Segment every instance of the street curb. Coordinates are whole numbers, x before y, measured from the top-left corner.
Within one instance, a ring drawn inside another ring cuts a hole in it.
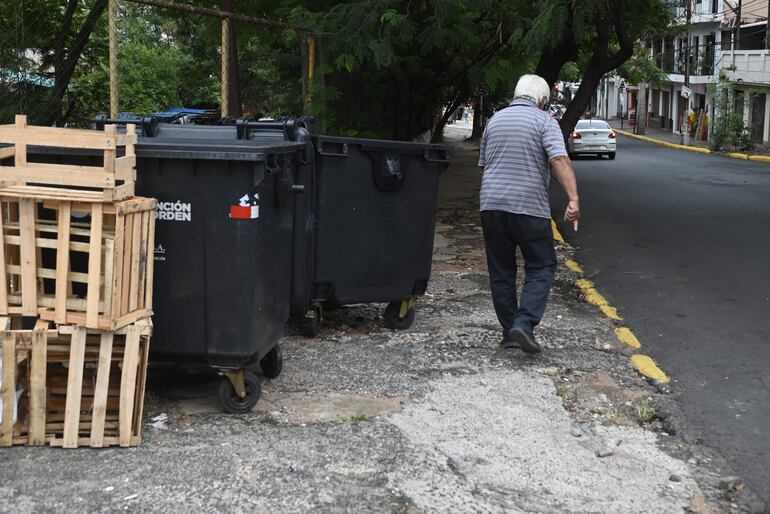
[[[707,148],[680,145],[649,137],[635,134],[619,129],[613,128],[614,131],[623,135],[643,141],[674,149],[685,150],[698,153],[709,154],[716,153]],[[726,152],[721,155],[732,158],[770,164],[770,156],[760,155],[752,155],[736,152]]]
[[[694,147],[676,144],[645,136],[635,134],[619,129],[612,129],[616,132],[624,135],[630,137],[647,142],[670,148],[684,150],[701,153],[708,154],[712,153],[711,149],[699,147]]]
[[[572,260],[568,260],[563,264],[578,277],[574,282],[583,295],[583,299],[588,303],[596,306],[608,318],[617,325],[615,331],[617,341],[630,348],[632,353],[629,357],[629,362],[641,375],[654,382],[664,384],[670,382],[670,378],[658,365],[653,359],[646,355],[639,353],[642,345],[631,329],[622,325],[623,319],[616,308],[609,304],[607,300],[597,291],[593,283],[584,277],[584,271],[580,264]],[[564,244],[564,239],[557,227],[555,220],[551,219],[554,240]]]

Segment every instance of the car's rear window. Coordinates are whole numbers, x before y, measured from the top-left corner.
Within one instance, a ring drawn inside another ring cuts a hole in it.
[[[577,129],[586,129],[590,128],[605,129],[610,129],[609,125],[603,120],[579,120],[576,126]]]

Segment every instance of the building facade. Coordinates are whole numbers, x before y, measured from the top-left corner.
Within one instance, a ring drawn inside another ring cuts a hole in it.
[[[764,0],[742,0],[740,20],[738,24],[738,0],[690,0],[692,10],[689,34],[682,33],[673,37],[646,42],[650,55],[666,74],[666,80],[646,88],[647,126],[678,134],[683,131],[689,115],[693,110],[707,114],[708,120],[714,120],[725,108],[725,96],[717,96],[719,90],[727,86],[729,100],[728,111],[740,114],[746,126],[751,128],[755,143],[770,144],[770,55],[767,26],[768,2]],[[595,111],[600,116],[609,118],[621,116],[628,111],[635,111],[639,101],[637,88],[633,85],[622,88],[620,77],[612,77],[601,83],[597,89]],[[677,1],[676,14],[679,22],[684,26],[686,15],[686,3]],[[689,61],[689,99],[681,96]],[[711,127],[697,132],[693,137],[708,138]]]

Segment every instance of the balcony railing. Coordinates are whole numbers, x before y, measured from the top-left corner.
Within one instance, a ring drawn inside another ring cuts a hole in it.
[[[738,50],[736,51],[726,51],[722,53],[721,64],[721,68],[729,80],[740,81],[746,83],[765,84],[770,83],[770,50]]]

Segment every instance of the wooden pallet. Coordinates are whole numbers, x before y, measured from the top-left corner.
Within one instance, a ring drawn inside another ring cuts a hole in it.
[[[26,115],[17,115],[15,125],[0,125],[0,144],[9,144],[13,146],[0,148],[0,195],[27,198],[57,198],[62,200],[92,202],[113,202],[133,196],[136,176],[135,144],[137,140],[134,125],[128,123],[126,134],[118,134],[116,125],[106,125],[103,132],[62,128],[28,126]],[[103,166],[81,166],[33,162],[28,161],[27,145],[57,148],[69,148],[97,150],[103,153]],[[14,158],[13,165],[1,165],[10,157]],[[124,156],[116,157],[120,147],[124,148]]]
[[[26,198],[0,197],[0,231],[5,245],[0,245],[0,276],[5,280],[0,286],[0,316],[17,314],[33,316],[60,324],[74,324],[102,330],[115,330],[152,314],[152,298],[155,215],[156,200],[138,197],[112,204]]]
[[[0,446],[25,445],[31,446],[48,445],[67,448],[121,446],[136,446],[140,444],[144,393],[151,327],[148,319],[116,331],[92,331],[83,327],[63,326],[52,330],[45,321],[39,320],[33,330],[6,330],[2,332],[2,421],[0,425]],[[17,406],[18,412],[15,424],[13,417],[16,390],[24,389]],[[0,318],[0,324],[8,325],[8,318]]]

